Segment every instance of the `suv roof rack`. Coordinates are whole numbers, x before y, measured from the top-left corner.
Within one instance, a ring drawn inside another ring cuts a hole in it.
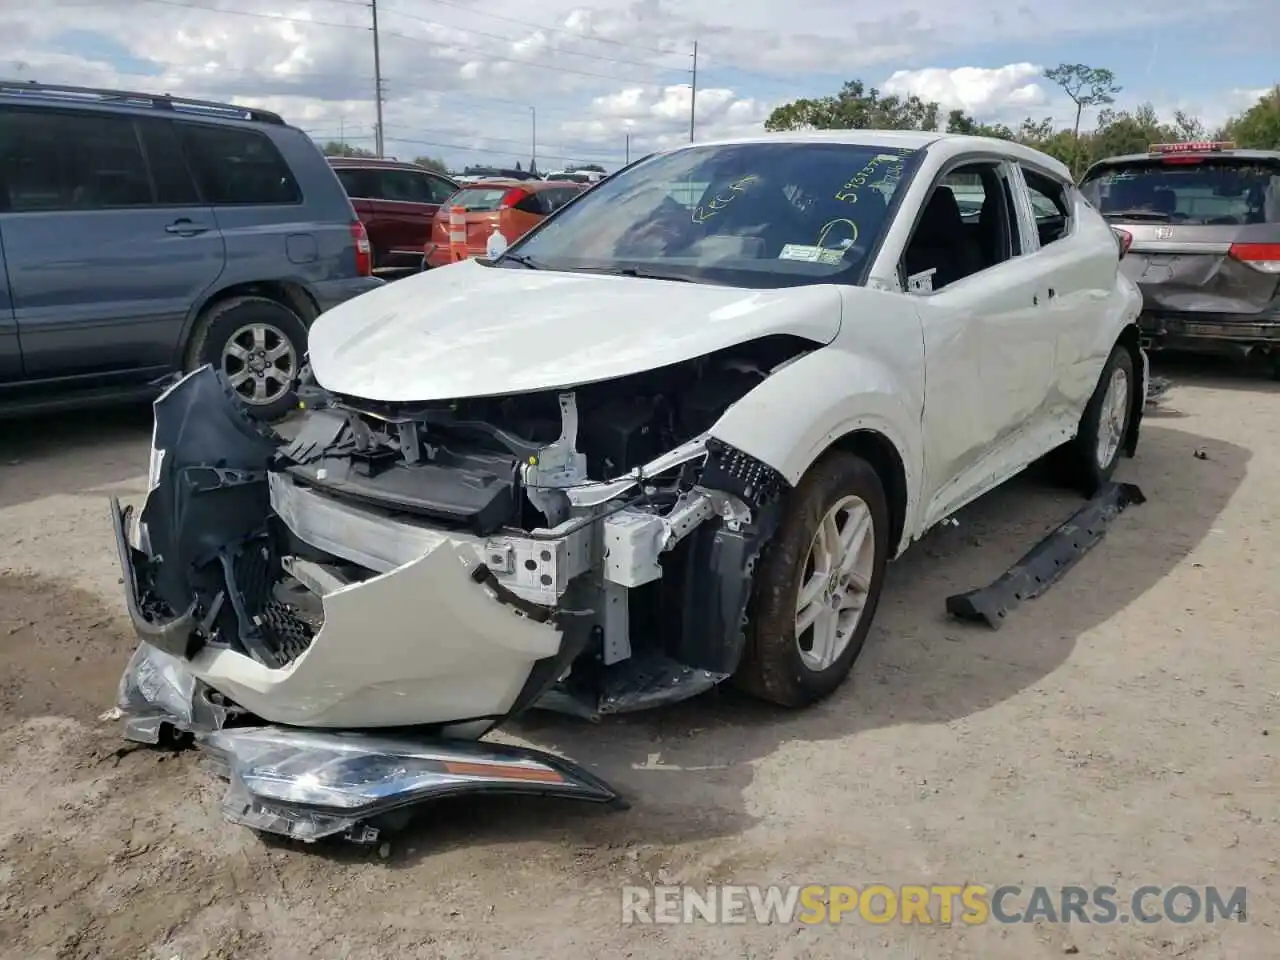
[[[231,104],[172,96],[168,94],[160,95],[118,90],[50,84],[33,81],[0,81],[0,95],[36,96],[81,103],[114,104],[170,111],[179,110],[190,113],[285,125],[283,118],[274,112]]]

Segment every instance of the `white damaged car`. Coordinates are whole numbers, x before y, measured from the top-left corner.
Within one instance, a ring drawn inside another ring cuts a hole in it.
[[[934,133],[854,131],[767,136],[684,147],[644,158],[573,201],[492,261],[468,260],[378,289],[320,316],[309,335],[315,389],[291,441],[248,422],[209,367],[187,376],[157,401],[150,495],[139,512],[112,504],[129,610],[142,642],[121,684],[128,736],[154,742],[167,730],[191,732],[226,762],[231,786],[224,809],[235,821],[308,839],[337,832],[368,839],[400,809],[431,796],[473,789],[514,789],[613,801],[613,791],[577,766],[546,754],[476,742],[501,722],[534,706],[594,717],[674,703],[727,680],[778,705],[806,707],[844,682],[873,622],[888,560],[960,508],[1049,453],[1089,493],[1137,443],[1147,372],[1136,325],[1141,295],[1117,269],[1125,246],[1052,158],[1015,143]],[[962,217],[956,194],[977,201],[977,216]]]

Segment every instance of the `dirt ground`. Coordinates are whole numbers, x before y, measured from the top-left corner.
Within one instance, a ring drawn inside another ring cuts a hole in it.
[[[1138,457],[1121,467],[1148,495],[1062,583],[993,632],[947,621],[942,598],[994,578],[1079,503],[1029,477],[985,497],[894,564],[877,625],[850,681],[833,700],[802,714],[778,713],[721,693],[659,714],[597,725],[538,715],[510,731],[520,740],[572,755],[624,789],[634,804],[626,813],[561,802],[498,799],[437,806],[388,852],[268,842],[219,818],[219,789],[196,757],[125,747],[114,724],[101,721],[130,650],[104,498],[141,495],[149,436],[148,409],[0,426],[0,956],[28,958],[559,958],[580,956],[702,958],[968,958],[1020,960],[1075,954],[1085,957],[1263,958],[1276,956],[1280,778],[1275,757],[1280,679],[1274,558],[1280,554],[1280,385],[1202,365],[1178,365],[1165,407],[1148,419]],[[1247,886],[1247,922],[1139,925],[827,926],[622,926],[619,888],[629,883],[1112,884],[1125,895],[1143,884]]]

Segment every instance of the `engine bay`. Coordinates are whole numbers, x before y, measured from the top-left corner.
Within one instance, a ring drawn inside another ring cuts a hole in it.
[[[476,398],[422,405],[376,403],[339,395],[324,396],[324,409],[312,412],[297,439],[281,451],[280,464],[295,480],[339,497],[349,498],[485,537],[507,527],[529,530],[562,522],[568,505],[539,493],[543,489],[559,489],[617,480],[704,432],[734,403],[769,375],[771,370],[813,347],[789,336],[752,342],[715,355],[615,380],[576,387],[573,391]],[[570,458],[562,463],[550,463],[559,453]]]

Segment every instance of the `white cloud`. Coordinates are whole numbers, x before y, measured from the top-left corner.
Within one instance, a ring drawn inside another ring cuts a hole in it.
[[[935,101],[947,108],[959,108],[979,119],[988,120],[1014,114],[1020,118],[1049,104],[1050,97],[1046,89],[1042,65],[1023,62],[994,68],[962,67],[954,69],[935,68],[896,71],[885,81],[882,88],[884,92],[901,96],[915,95],[927,101]]]
[[[631,155],[688,140],[692,39],[698,38],[697,132],[700,139],[756,132],[774,105],[791,99],[834,92],[843,80],[858,78],[889,92],[914,92],[986,119],[1060,115],[1061,100],[1031,62],[981,67],[898,69],[953,58],[967,47],[1022,43],[1138,24],[1168,24],[1204,14],[1199,6],[1156,0],[1079,0],[1068,18],[1053,0],[908,0],[891,7],[856,7],[847,0],[810,0],[802,10],[769,0],[551,0],[533,6],[522,0],[437,0],[379,0],[387,150],[401,156],[432,154],[457,162],[526,160],[532,147],[535,105],[538,155],[543,165],[561,165],[568,160],[622,162],[629,133]],[[137,89],[242,102],[275,110],[325,140],[342,135],[364,147],[373,144],[373,58],[367,6],[359,0],[59,0],[27,5],[0,2],[0,76]],[[1257,25],[1274,19],[1273,0],[1227,0],[1238,11],[1252,7]],[[1226,115],[1249,102],[1204,94],[1203,112]]]

